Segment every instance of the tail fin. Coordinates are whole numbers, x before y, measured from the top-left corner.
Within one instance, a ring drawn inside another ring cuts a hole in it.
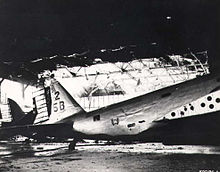
[[[9,98],[8,99],[9,106],[11,110],[12,120],[12,122],[16,122],[23,118],[25,115],[25,114],[18,104],[13,100]]]
[[[36,116],[36,113],[32,112],[34,111],[31,111],[26,114],[23,111],[17,103],[13,100],[8,98],[8,102],[10,109],[11,113],[9,114],[11,114],[12,122],[9,123],[5,123],[5,126],[22,125],[34,124],[33,123]]]
[[[51,113],[49,121],[52,122],[57,122],[69,117],[75,114],[81,113],[81,112],[85,113],[85,111],[83,109],[73,98],[67,91],[59,82],[52,78],[50,86],[51,104]]]

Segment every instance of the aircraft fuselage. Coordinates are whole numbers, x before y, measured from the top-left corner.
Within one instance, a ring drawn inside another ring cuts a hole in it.
[[[87,113],[80,114],[72,116],[73,126],[73,131],[79,135],[83,135],[83,138],[98,139],[112,139],[119,140],[124,138],[127,140],[147,140],[147,138],[139,137],[140,133],[145,133],[155,127],[155,121],[174,109],[191,102],[211,92],[220,85],[220,79],[216,77],[205,76],[203,77],[189,81],[169,87],[144,95],[119,103],[112,105]],[[148,136],[149,134],[144,135]]]

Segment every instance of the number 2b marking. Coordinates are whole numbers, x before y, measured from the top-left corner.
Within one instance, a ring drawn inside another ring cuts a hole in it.
[[[64,101],[60,101],[59,104],[57,102],[53,104],[53,106],[54,112],[58,112],[60,109],[60,111],[65,109]]]

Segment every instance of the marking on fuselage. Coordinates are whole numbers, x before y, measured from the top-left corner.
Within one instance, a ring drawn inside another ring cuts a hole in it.
[[[111,121],[113,126],[116,125],[120,124],[119,123],[119,118],[112,118]]]

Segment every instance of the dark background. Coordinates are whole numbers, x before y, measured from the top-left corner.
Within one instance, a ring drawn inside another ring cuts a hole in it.
[[[0,0],[0,57],[1,61],[24,61],[40,57],[56,55],[57,54],[66,55],[78,52],[79,53],[89,50],[95,50],[105,48],[117,48],[120,46],[135,45],[139,47],[138,51],[143,52],[147,56],[182,53],[191,51],[194,52],[207,50],[212,68],[218,68],[220,65],[219,41],[220,17],[219,13],[220,5],[220,0],[122,0],[40,0]],[[126,58],[126,56],[122,56],[119,58]]]

